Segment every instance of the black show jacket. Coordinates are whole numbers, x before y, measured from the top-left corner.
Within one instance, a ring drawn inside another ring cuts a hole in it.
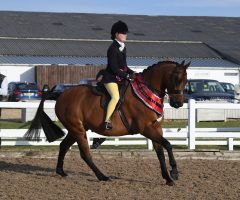
[[[117,83],[122,81],[119,79],[126,79],[128,74],[132,74],[133,72],[128,66],[127,68],[126,53],[126,48],[124,48],[122,52],[119,49],[120,45],[115,39],[109,47],[107,52],[107,56],[108,62],[107,67],[103,76],[102,82],[105,83],[115,82]]]

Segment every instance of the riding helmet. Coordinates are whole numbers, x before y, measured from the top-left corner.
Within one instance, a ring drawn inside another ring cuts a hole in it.
[[[111,32],[111,39],[114,40],[115,38],[115,34],[118,33],[126,33],[128,32],[128,28],[127,24],[122,21],[119,21],[117,22],[112,25]]]

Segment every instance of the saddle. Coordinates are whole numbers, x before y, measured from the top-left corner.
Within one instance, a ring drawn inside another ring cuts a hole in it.
[[[101,96],[101,107],[105,110],[106,110],[109,102],[111,98],[108,92],[104,86],[101,82],[98,82],[96,86],[92,87],[92,90],[93,94],[98,95],[96,96]],[[119,87],[120,97],[119,101],[116,107],[115,111],[119,109],[121,105],[124,101],[124,96],[127,85],[125,84],[119,84],[118,87]]]
[[[120,117],[125,127],[127,128],[128,132],[131,132],[130,127],[130,126],[124,113],[121,108],[122,103],[123,105],[125,93],[127,88],[129,84],[129,82],[128,81],[124,81],[122,84],[118,84],[120,96],[120,98],[118,102],[114,111],[114,114],[116,111],[120,113]],[[100,104],[103,109],[106,110],[109,102],[111,98],[108,92],[104,86],[103,83],[99,82],[98,82],[96,86],[92,87],[92,90],[93,94],[98,95],[96,96],[101,96],[101,102]]]

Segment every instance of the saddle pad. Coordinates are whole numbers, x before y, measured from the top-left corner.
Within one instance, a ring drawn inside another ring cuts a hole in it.
[[[141,76],[139,74],[131,83],[131,85],[133,89],[134,92],[137,96],[145,105],[158,114],[162,116],[163,114],[163,98],[158,97],[156,94],[155,94],[145,85],[143,80]]]

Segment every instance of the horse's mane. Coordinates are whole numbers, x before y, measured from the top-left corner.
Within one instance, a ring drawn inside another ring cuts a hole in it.
[[[157,66],[160,66],[164,64],[175,64],[176,66],[180,64],[174,61],[165,60],[167,61],[165,61],[159,61],[159,62],[152,65],[143,70],[143,73],[147,71],[152,69],[153,68]]]

